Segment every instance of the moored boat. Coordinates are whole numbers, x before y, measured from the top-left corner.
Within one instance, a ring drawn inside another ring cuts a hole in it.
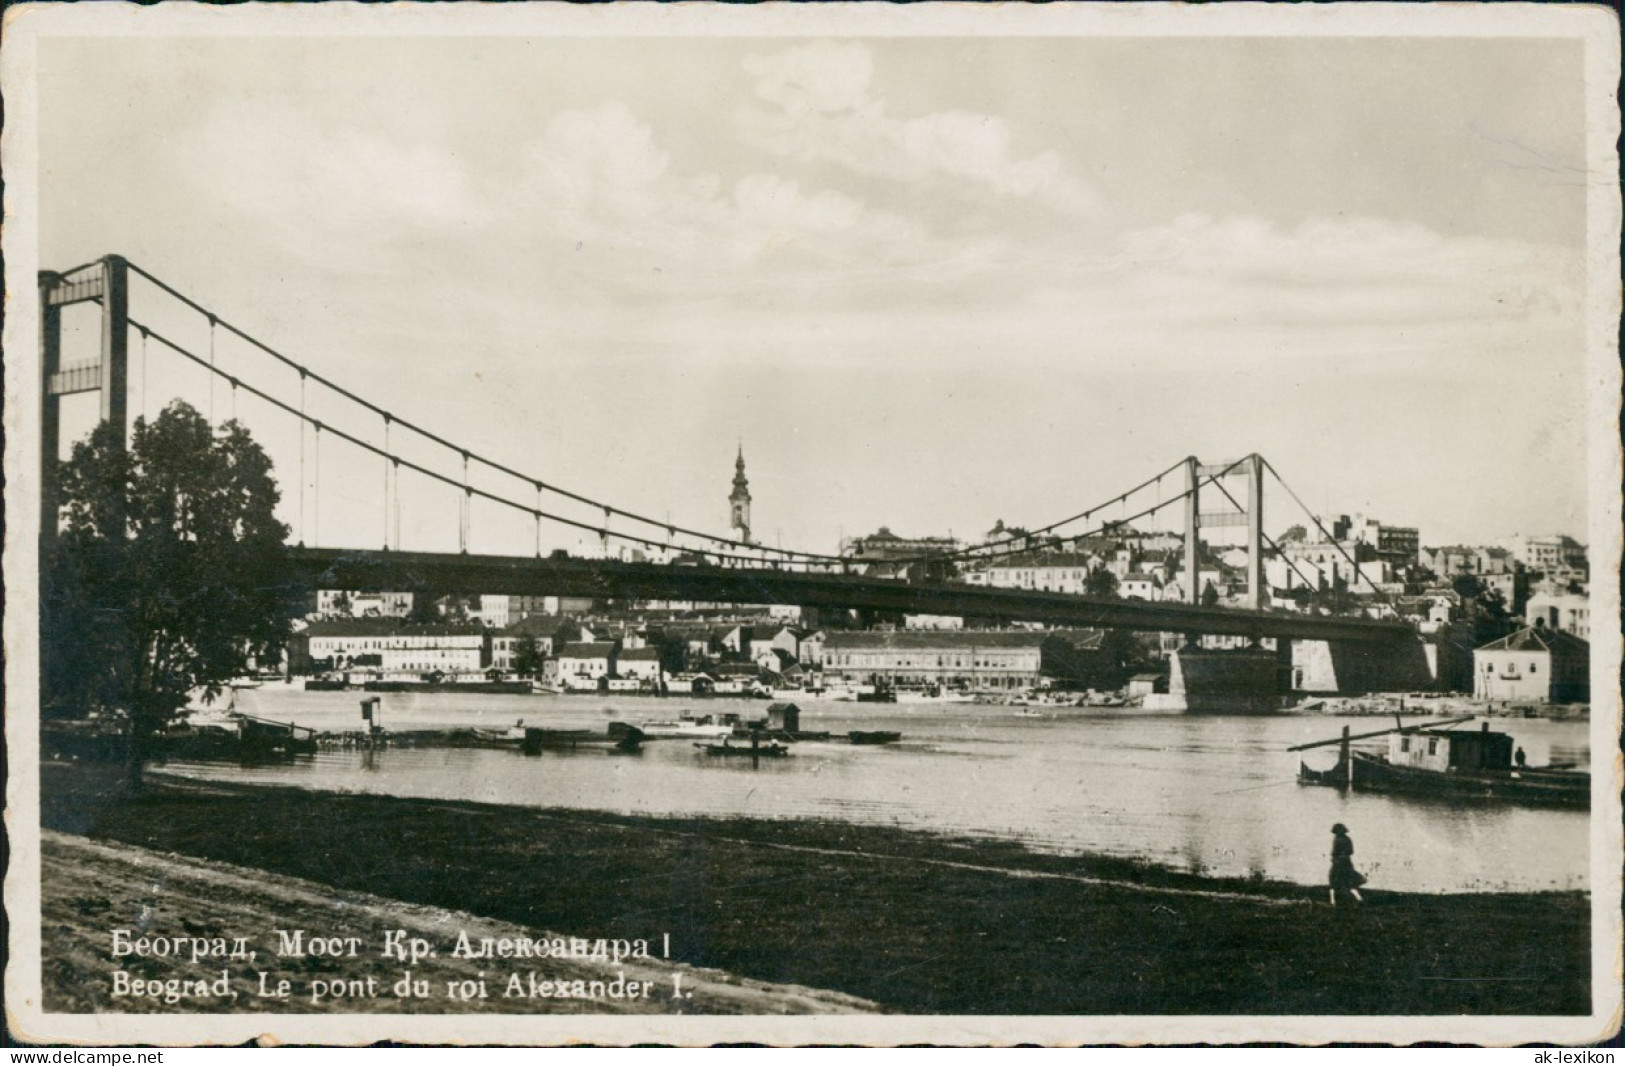
[[[1373,792],[1514,802],[1523,804],[1585,808],[1590,804],[1590,773],[1563,765],[1533,768],[1522,765],[1521,754],[1510,735],[1492,730],[1486,721],[1478,731],[1447,728],[1471,720],[1463,718],[1432,725],[1420,724],[1350,736],[1346,726],[1342,737],[1292,749],[1300,750],[1333,744],[1340,745],[1337,763],[1328,770],[1313,770],[1300,760],[1299,783]],[[1351,740],[1387,736],[1387,752],[1372,752],[1353,749]]]
[[[895,743],[901,740],[901,733],[894,731],[852,731],[848,733],[848,738],[851,743],[857,745],[874,745]]]
[[[783,758],[789,755],[789,746],[774,740],[764,744],[733,744],[724,739],[721,743],[696,743],[694,747],[711,756]]]
[[[685,716],[675,720],[656,720],[639,722],[636,727],[648,739],[720,740],[735,733],[733,724],[715,720],[712,715],[698,718]]]

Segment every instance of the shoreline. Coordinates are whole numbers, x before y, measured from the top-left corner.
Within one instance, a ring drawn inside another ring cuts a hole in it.
[[[1362,909],[1331,908],[1322,889],[1276,882],[1202,877],[1121,859],[1044,854],[1007,842],[945,838],[915,831],[805,820],[657,817],[321,792],[274,786],[207,783],[153,774],[145,797],[97,801],[83,768],[58,768],[42,781],[44,828],[253,869],[415,907],[440,908],[514,926],[596,937],[670,936],[672,961],[768,984],[827,990],[892,1011],[959,1014],[1584,1014],[1590,1011],[1589,893],[1580,892],[1433,895],[1371,891]],[[47,946],[47,995],[57,950]]]

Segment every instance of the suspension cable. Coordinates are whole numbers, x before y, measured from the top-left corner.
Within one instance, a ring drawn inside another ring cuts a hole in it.
[[[520,512],[535,513],[549,521],[597,535],[600,526],[537,509],[479,487],[470,486],[466,490],[470,496],[477,496]],[[274,408],[296,416],[304,423],[315,423],[315,419],[284,400],[279,400],[263,390],[243,382],[242,388]],[[404,458],[397,458],[398,465],[451,487],[462,487],[457,478]],[[158,344],[201,366],[208,366],[208,360],[172,340],[150,327],[146,327]],[[332,426],[322,426],[330,435],[376,455],[383,451],[378,445]],[[660,541],[631,533],[614,533],[614,538],[649,548],[658,548]],[[715,551],[702,553],[709,559],[752,559],[748,556]],[[843,564],[841,556],[821,556],[817,561],[829,565]],[[133,326],[141,328],[141,323],[131,321]],[[812,565],[804,558],[800,565]]]
[[[1276,478],[1278,484],[1287,491],[1291,497],[1311,520],[1327,543],[1331,543],[1351,565],[1357,580],[1363,578],[1376,594],[1390,607],[1395,606],[1386,593],[1362,571],[1358,563],[1327,531],[1317,515],[1308,509],[1292,488],[1284,480],[1268,459],[1263,459],[1264,464]]]
[[[271,357],[309,377],[349,401],[376,414],[386,414],[385,409],[301,364],[212,312],[135,263],[128,263],[130,269],[170,296]],[[659,527],[668,524],[626,509],[612,506],[549,483],[548,491],[581,504],[593,507],[607,507],[616,515],[644,525]],[[406,429],[450,451],[464,452],[460,446],[408,420],[393,414],[394,419]],[[483,465],[499,473],[529,483],[536,483],[536,478],[475,452],[472,457]],[[747,542],[697,530],[678,527],[684,535],[702,539],[710,543],[750,549]],[[840,556],[796,550],[794,554],[801,559],[837,562]]]
[[[1308,587],[1311,583],[1305,575],[1285,553],[1276,541],[1260,529],[1260,536],[1269,546],[1273,550],[1277,552],[1288,566]],[[1240,511],[1247,510],[1225,487],[1222,482],[1215,482],[1215,487]]]
[[[975,558],[984,555],[997,558],[1002,554],[1017,554],[1030,548],[1033,539],[1080,520],[1086,520],[1094,514],[1115,503],[1125,501],[1127,496],[1132,495],[1153,484],[1160,484],[1160,480],[1184,464],[1183,458],[1154,476],[1128,490],[1120,496],[1095,505],[1086,510],[1022,534],[1017,534],[950,552],[888,559],[887,563],[947,562],[962,558]],[[1019,541],[1030,542],[1014,553],[999,553],[991,550],[1009,545]],[[1123,519],[1126,522],[1153,512],[1164,505],[1160,502],[1157,507]],[[1176,502],[1182,496],[1166,502]]]

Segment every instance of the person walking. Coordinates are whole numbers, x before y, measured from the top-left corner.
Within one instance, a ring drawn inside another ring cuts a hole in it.
[[[1338,905],[1340,892],[1350,896],[1356,905],[1364,903],[1359,888],[1367,879],[1355,869],[1352,860],[1354,847],[1346,826],[1338,822],[1332,827],[1333,839],[1329,876],[1330,902],[1334,907]]]

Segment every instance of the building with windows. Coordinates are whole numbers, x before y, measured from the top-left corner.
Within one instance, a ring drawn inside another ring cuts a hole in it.
[[[883,562],[954,553],[962,547],[961,542],[954,538],[930,536],[912,538],[896,535],[882,525],[874,534],[844,539],[839,543],[839,554],[868,562]]]
[[[1569,536],[1558,534],[1546,535],[1524,535],[1513,538],[1510,546],[1515,557],[1529,569],[1543,573],[1555,573],[1569,571],[1588,571],[1588,549]]]
[[[390,618],[324,619],[310,623],[297,637],[297,654],[290,653],[290,668],[297,673],[331,671],[368,671],[381,675],[467,674],[481,672],[491,666],[491,635],[480,625],[451,623],[411,625]]]
[[[1537,592],[1529,597],[1525,607],[1525,618],[1531,626],[1542,626],[1567,633],[1585,640],[1589,640],[1589,597],[1583,594],[1567,593]]]
[[[984,576],[974,583],[985,584],[991,587],[1084,594],[1088,591],[1088,584],[1091,572],[1103,564],[1101,557],[1091,553],[1053,551],[1025,553],[995,560],[981,572]]]
[[[1538,625],[1517,632],[1474,650],[1474,696],[1481,699],[1492,700],[1567,703],[1587,702],[1589,698],[1589,642],[1568,633]]]
[[[413,603],[412,592],[376,591],[361,592],[338,590],[319,590],[316,594],[316,614],[323,618],[340,617],[365,618],[369,617],[404,618],[410,614]]]
[[[906,631],[828,632],[823,646],[823,667],[826,683],[883,684],[906,687],[935,685],[961,689],[1018,689],[1038,686],[1044,678],[1046,644],[1051,646],[1050,656],[1064,651],[1052,635],[1041,632],[1009,631]]]
[[[572,688],[595,687],[600,678],[614,677],[619,649],[614,642],[576,642],[565,644],[557,652],[557,676],[562,684]]]
[[[569,642],[582,639],[582,626],[570,619],[554,615],[535,614],[524,617],[497,631],[492,633],[492,666],[506,672],[514,669],[514,656],[526,640],[534,640],[539,654],[544,657],[551,656],[555,648]]]

